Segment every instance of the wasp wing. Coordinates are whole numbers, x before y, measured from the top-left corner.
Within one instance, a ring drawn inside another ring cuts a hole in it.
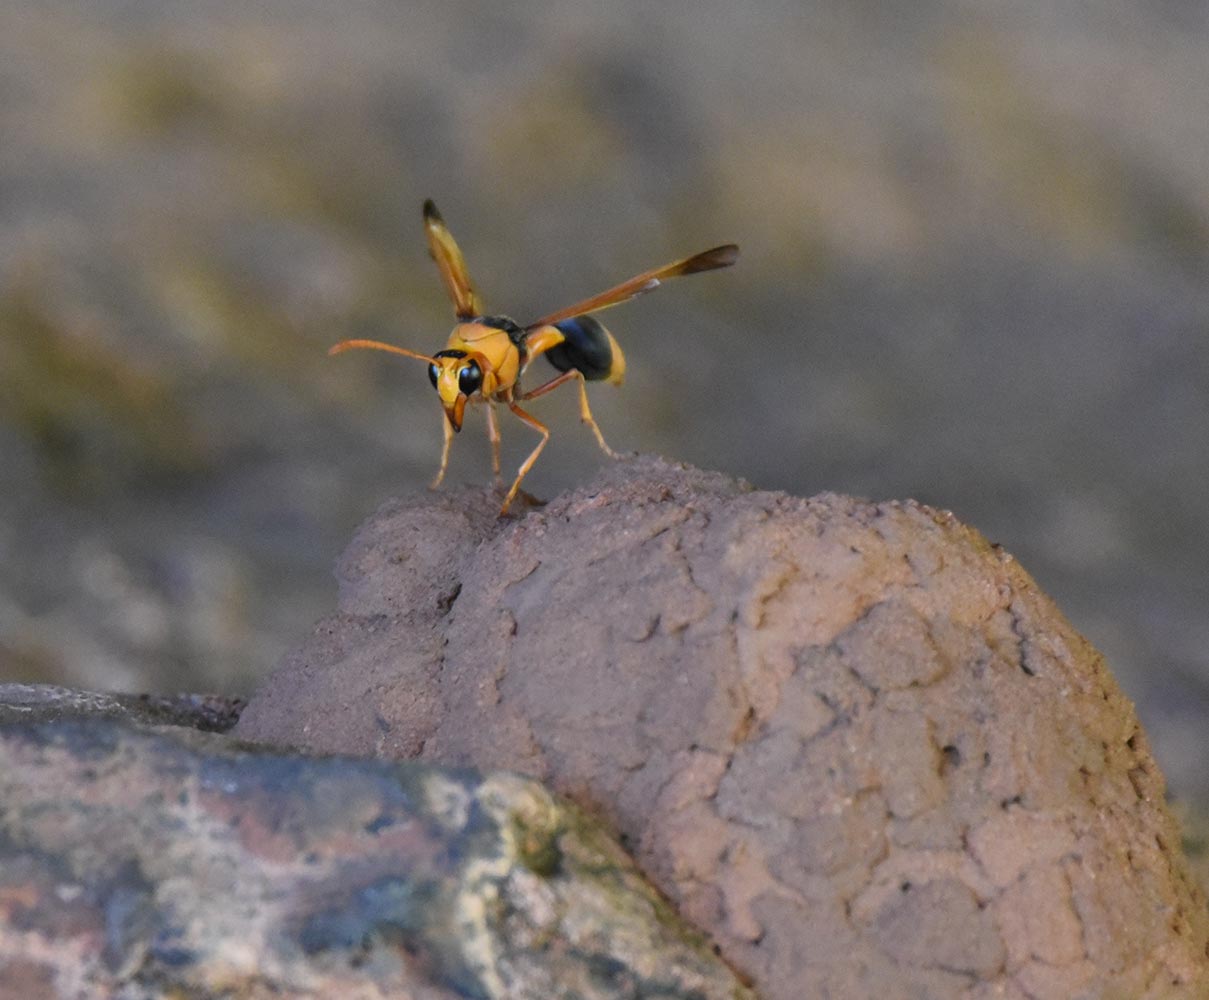
[[[423,208],[424,225],[430,252],[438,267],[441,277],[454,306],[457,318],[463,321],[483,315],[482,303],[474,289],[461,251],[432,200],[425,201]]]
[[[671,278],[726,267],[734,264],[738,257],[739,249],[735,244],[726,244],[640,274],[593,297],[547,315],[528,325],[526,329],[531,330],[596,311],[611,307],[653,290]]]

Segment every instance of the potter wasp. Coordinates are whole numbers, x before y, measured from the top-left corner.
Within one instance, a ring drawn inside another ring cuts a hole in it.
[[[427,200],[422,211],[429,250],[435,261],[458,320],[444,349],[430,356],[383,342],[360,339],[345,340],[331,347],[330,355],[353,349],[381,350],[420,360],[428,364],[428,375],[444,406],[444,440],[439,469],[431,487],[439,486],[445,475],[453,435],[461,430],[466,403],[485,403],[495,482],[500,483],[499,435],[494,407],[501,403],[542,437],[520,467],[504,499],[500,514],[505,514],[549,438],[549,429],[518,404],[547,394],[570,380],[578,383],[581,420],[590,427],[601,449],[612,458],[620,457],[607,444],[591,413],[585,385],[587,381],[603,381],[620,386],[625,372],[625,357],[612,335],[590,313],[609,308],[657,288],[671,278],[730,266],[736,261],[739,247],[730,243],[642,273],[599,294],[521,326],[505,316],[486,315],[459,248],[433,201]],[[543,354],[559,374],[532,389],[523,391],[518,382],[531,362]]]

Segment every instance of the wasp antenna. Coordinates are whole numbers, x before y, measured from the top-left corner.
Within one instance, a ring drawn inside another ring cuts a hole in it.
[[[393,345],[378,341],[361,339],[351,339],[339,342],[331,347],[327,353],[331,355],[336,355],[352,349],[368,349],[379,350],[412,358],[432,364],[436,363],[434,358]]]

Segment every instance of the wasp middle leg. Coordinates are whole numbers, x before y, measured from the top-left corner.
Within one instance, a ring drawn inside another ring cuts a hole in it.
[[[508,406],[515,415],[525,423],[540,433],[542,438],[532,452],[519,468],[517,475],[503,502],[500,512],[501,516],[506,513],[511,503],[519,490],[522,481],[531,469],[548,441],[550,434],[549,429],[530,414],[523,410],[513,401],[509,401]]]
[[[586,391],[586,383],[583,375],[578,369],[569,369],[551,380],[520,396],[520,400],[530,400],[548,393],[568,381],[577,380],[580,400],[580,420],[590,427],[600,447],[610,457],[616,459],[622,457],[608,446],[599,427],[592,416]]]

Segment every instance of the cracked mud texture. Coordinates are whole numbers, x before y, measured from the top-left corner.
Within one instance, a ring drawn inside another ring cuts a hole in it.
[[[683,925],[600,827],[526,778],[416,765],[250,751],[219,735],[141,728],[127,720],[89,717],[87,705],[75,719],[0,724],[0,1000],[212,998],[266,1000],[271,997],[424,1000],[633,1000],[742,1000],[749,994],[700,937]]]
[[[539,778],[612,822],[648,875],[768,998],[1164,998],[1209,996],[1206,954],[1209,926],[1203,894],[1190,881],[1160,775],[1132,709],[1102,661],[1011,557],[949,514],[909,502],[869,503],[834,494],[805,499],[751,489],[723,476],[641,457],[615,464],[588,486],[511,519],[495,519],[496,498],[484,491],[419,494],[386,505],[361,529],[339,565],[340,607],[252,698],[234,732],[244,737],[311,749],[511,769]]]

